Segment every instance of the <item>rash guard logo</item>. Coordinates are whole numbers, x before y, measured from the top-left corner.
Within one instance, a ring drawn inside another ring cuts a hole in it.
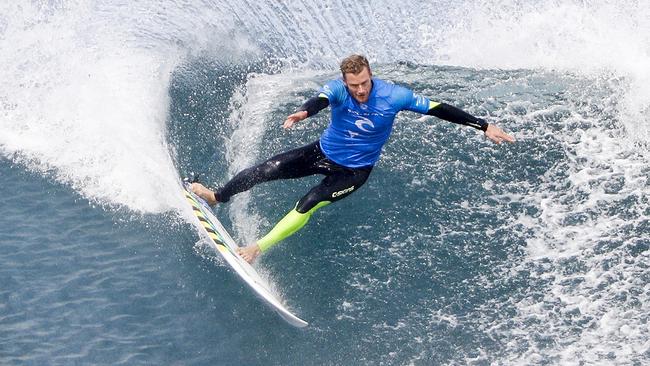
[[[375,126],[371,120],[364,118],[362,118],[355,121],[355,125],[362,131],[367,132],[371,132],[371,130],[369,130],[363,126],[369,126],[369,127],[374,129]]]
[[[359,130],[370,134],[375,127],[372,121],[366,118],[362,117],[360,117],[360,118],[356,120],[354,124]],[[361,134],[359,133],[351,130],[347,130],[348,133],[350,138],[352,139]]]

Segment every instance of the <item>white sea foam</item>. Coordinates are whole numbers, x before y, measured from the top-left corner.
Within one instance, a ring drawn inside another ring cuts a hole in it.
[[[574,129],[567,127],[561,131],[554,131],[553,136],[563,144],[567,158],[547,172],[539,186],[529,187],[528,194],[515,200],[539,209],[536,215],[523,214],[516,218],[515,228],[532,233],[527,239],[526,256],[510,275],[530,272],[533,293],[520,295],[509,300],[517,310],[517,316],[502,323],[506,330],[495,328],[495,333],[513,340],[508,346],[508,364],[528,364],[552,360],[562,364],[632,364],[646,358],[649,351],[648,324],[650,289],[647,284],[650,235],[641,229],[647,224],[650,204],[646,198],[649,160],[622,137],[619,130],[601,126],[602,114],[590,115],[589,109],[576,108],[572,111],[593,127],[586,129]]]
[[[264,141],[263,137],[268,128],[280,129],[284,120],[271,120],[270,117],[279,104],[286,103],[288,96],[302,89],[316,87],[310,80],[314,76],[313,72],[301,73],[268,75],[264,74],[250,74],[246,83],[232,96],[229,117],[229,121],[233,128],[233,133],[226,141],[226,157],[229,169],[228,176],[232,177],[236,173],[257,163],[260,147]],[[270,222],[255,212],[254,208],[251,204],[251,196],[249,191],[234,196],[229,204],[229,214],[234,225],[235,237],[240,240],[240,245],[248,245],[257,241],[264,234],[262,230],[270,230]],[[272,273],[258,263],[255,267],[272,293],[284,303],[286,303],[283,293],[275,283]]]
[[[93,18],[90,10],[82,6],[72,10],[49,10],[27,6],[15,7],[4,4],[17,16],[10,19],[1,40],[3,52],[0,57],[2,115],[0,119],[0,148],[5,155],[16,158],[32,169],[49,173],[58,180],[73,187],[86,197],[99,204],[122,205],[142,212],[158,212],[174,205],[176,196],[168,193],[177,191],[173,166],[165,145],[163,128],[167,115],[167,89],[169,79],[176,57],[124,46],[113,35],[99,32],[85,18]]]
[[[540,69],[576,72],[583,75],[626,80],[620,85],[624,92],[620,104],[619,115],[631,138],[644,143],[650,138],[650,120],[647,113],[650,107],[650,48],[650,6],[647,2],[631,1],[613,2],[605,0],[585,1],[560,0],[541,2],[513,1],[500,1],[498,6],[488,1],[469,3],[455,9],[457,22],[444,30],[444,39],[432,38],[429,47],[440,47],[438,61],[478,68],[513,69]],[[433,34],[439,33],[440,29],[432,29]]]
[[[531,232],[527,241],[526,258],[509,274],[530,273],[535,292],[509,299],[517,312],[517,317],[493,325],[493,333],[507,336],[505,362],[513,364],[534,364],[551,360],[560,364],[632,364],[647,360],[650,349],[648,318],[650,298],[647,263],[650,234],[643,230],[649,221],[650,205],[647,198],[649,162],[647,149],[650,127],[648,116],[650,89],[648,81],[650,77],[650,7],[646,2],[570,1],[535,2],[505,1],[496,6],[491,2],[480,2],[461,8],[468,16],[458,15],[459,22],[449,29],[444,40],[432,42],[431,47],[443,42],[446,62],[478,68],[515,69],[541,69],[577,75],[593,81],[584,93],[575,92],[571,103],[555,106],[568,111],[565,128],[547,127],[531,123],[542,115],[554,113],[548,106],[536,111],[533,105],[511,103],[512,111],[527,111],[508,115],[519,124],[532,125],[520,134],[526,139],[537,139],[544,135],[560,142],[567,158],[544,174],[541,186],[526,187],[527,195],[510,198],[538,209],[537,215],[521,214],[512,227]],[[588,126],[584,128],[568,127],[573,124]]]
[[[242,170],[259,162],[259,150],[263,140],[264,133],[270,128],[281,129],[284,120],[271,120],[270,117],[279,104],[287,103],[289,96],[304,90],[316,90],[317,86],[311,79],[316,75],[312,72],[270,75],[262,74],[251,74],[244,86],[231,98],[231,110],[229,116],[229,120],[234,130],[232,134],[226,142],[227,156],[230,177]],[[249,242],[253,242],[259,239],[261,227],[265,225],[268,230],[268,223],[252,211],[249,193],[243,193],[234,197],[230,206],[230,215],[236,226],[237,236]],[[286,133],[291,133],[289,129]]]
[[[3,51],[0,56],[0,151],[7,157],[19,161],[30,169],[46,173],[62,183],[69,185],[92,202],[108,206],[122,206],[137,212],[156,213],[181,207],[176,172],[165,139],[165,126],[168,116],[169,100],[168,91],[171,74],[187,54],[206,52],[231,60],[252,49],[245,38],[232,29],[232,19],[215,8],[188,8],[179,3],[172,2],[162,7],[154,3],[88,3],[80,1],[61,4],[13,3],[7,2],[0,6],[0,47]],[[224,33],[230,34],[227,42],[219,41]]]

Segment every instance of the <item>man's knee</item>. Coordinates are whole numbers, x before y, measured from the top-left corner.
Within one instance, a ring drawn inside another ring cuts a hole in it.
[[[295,209],[298,213],[303,214],[307,214],[311,215],[317,210],[333,202],[331,201],[324,200],[307,199],[307,200],[303,199],[298,202]]]
[[[302,214],[309,212],[312,208],[316,207],[316,206],[320,201],[320,199],[319,199],[308,194],[308,195],[304,197],[297,203],[296,207],[296,211],[297,211]]]
[[[281,163],[276,160],[269,160],[262,163],[250,169],[254,169],[254,176],[263,181],[274,179],[275,177],[279,175],[280,171],[280,167]]]
[[[308,212],[317,207],[322,207],[321,203],[326,202],[331,204],[332,200],[328,200],[325,196],[317,191],[311,191],[306,195],[297,203],[296,207],[296,211],[303,214]]]

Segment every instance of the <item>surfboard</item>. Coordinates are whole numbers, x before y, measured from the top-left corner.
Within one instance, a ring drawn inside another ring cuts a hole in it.
[[[236,253],[236,249],[238,246],[214,214],[207,203],[192,192],[189,183],[183,181],[184,193],[186,198],[198,222],[199,230],[203,236],[207,239],[211,246],[224,258],[226,262],[234,271],[253,291],[261,300],[273,310],[277,312],[283,319],[293,326],[302,328],[309,324],[295,315],[284,306],[273,294],[270,290],[268,285],[259,275],[253,267]]]

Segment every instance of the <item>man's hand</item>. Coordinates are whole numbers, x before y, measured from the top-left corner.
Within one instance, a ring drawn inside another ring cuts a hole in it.
[[[487,137],[495,143],[499,144],[505,141],[511,143],[516,140],[511,136],[506,133],[498,127],[492,124],[489,124],[487,129],[485,132],[486,137]]]
[[[297,112],[292,114],[288,116],[283,125],[284,128],[287,129],[291,128],[295,123],[304,119],[307,118],[307,111],[299,111]]]

